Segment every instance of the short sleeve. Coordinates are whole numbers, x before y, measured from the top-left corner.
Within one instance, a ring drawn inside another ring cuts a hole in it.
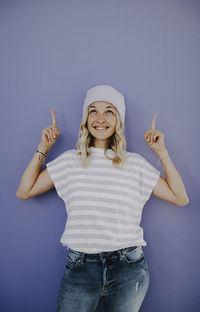
[[[154,188],[157,183],[160,176],[160,172],[143,157],[140,154],[140,168],[139,173],[140,179],[139,177],[140,191],[142,196],[145,202],[149,199],[152,192]]]
[[[49,174],[53,182],[57,193],[59,197],[63,199],[65,202],[64,197],[64,191],[66,183],[67,176],[69,164],[67,151],[66,151],[60,155],[53,160],[49,162],[46,163],[46,167]]]

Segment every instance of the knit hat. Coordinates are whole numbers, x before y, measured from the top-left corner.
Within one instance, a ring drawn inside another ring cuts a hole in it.
[[[98,85],[96,86],[91,88],[87,90],[86,95],[83,106],[83,116],[85,113],[86,109],[90,104],[98,101],[102,101],[109,102],[114,105],[117,109],[121,118],[123,123],[124,123],[125,117],[125,100],[123,95],[117,90],[111,86],[109,85]]]

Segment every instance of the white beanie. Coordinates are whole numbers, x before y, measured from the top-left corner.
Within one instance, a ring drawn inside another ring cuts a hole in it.
[[[123,123],[124,123],[125,117],[125,100],[123,95],[117,90],[111,86],[109,85],[98,85],[96,86],[91,88],[87,90],[86,95],[83,106],[83,116],[85,113],[85,111],[88,106],[92,103],[99,101],[103,101],[108,102],[114,105],[117,109],[121,118]]]

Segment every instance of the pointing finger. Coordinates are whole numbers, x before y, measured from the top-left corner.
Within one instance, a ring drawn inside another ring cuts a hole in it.
[[[151,122],[151,130],[155,130],[155,121],[157,116],[158,115],[154,114]]]
[[[56,119],[56,115],[54,109],[51,109],[52,119],[52,126],[57,128]]]

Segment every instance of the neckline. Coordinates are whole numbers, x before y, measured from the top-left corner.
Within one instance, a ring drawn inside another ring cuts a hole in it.
[[[92,150],[90,151],[102,153],[104,154],[104,148],[99,148],[91,146],[90,148]],[[107,149],[107,151],[112,151],[112,149]]]

